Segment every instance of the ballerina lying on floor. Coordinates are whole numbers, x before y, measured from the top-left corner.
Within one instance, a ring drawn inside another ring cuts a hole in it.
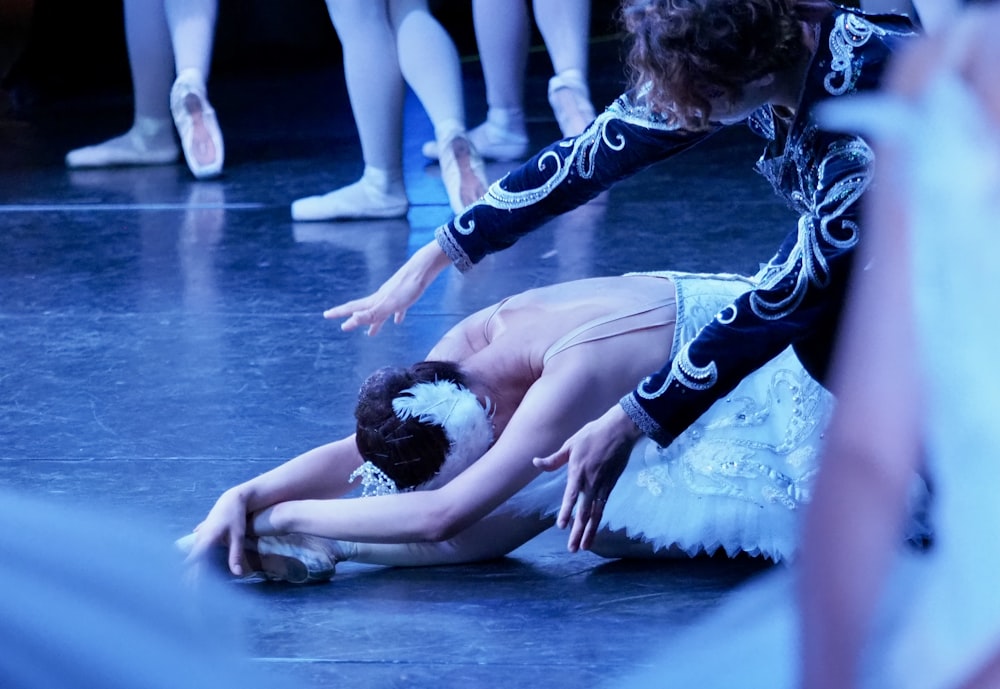
[[[238,577],[253,572],[275,579],[310,581],[330,578],[338,560],[402,566],[464,563],[501,557],[551,526],[562,499],[566,471],[540,473],[531,460],[554,452],[568,436],[612,406],[754,282],[740,276],[657,273],[588,279],[526,291],[466,318],[439,340],[424,361],[409,368],[380,369],[365,382],[359,396],[356,434],[314,449],[225,492],[193,534],[180,542],[194,560],[227,544],[229,570]],[[615,490],[608,498],[593,551],[606,557],[694,555],[722,550],[731,555],[743,553],[779,561],[794,553],[799,508],[808,498],[820,437],[832,400],[788,350],[742,383],[666,449],[645,438],[635,445]],[[362,497],[345,498],[361,480]]]

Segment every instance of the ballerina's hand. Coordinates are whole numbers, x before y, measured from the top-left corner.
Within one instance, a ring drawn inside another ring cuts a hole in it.
[[[549,472],[569,463],[567,483],[557,521],[558,528],[567,528],[576,505],[576,511],[568,541],[568,551],[590,548],[598,531],[607,499],[626,465],[632,446],[641,433],[625,412],[617,405],[602,416],[586,425],[568,439],[555,454],[533,460],[536,466]]]
[[[404,320],[407,309],[420,298],[430,283],[450,262],[446,254],[433,241],[420,249],[373,294],[332,307],[323,313],[325,319],[347,318],[341,325],[343,331],[350,331],[364,325],[368,326],[367,333],[371,337],[377,334],[391,315],[395,324],[399,324]]]
[[[234,576],[242,576],[245,570],[243,550],[247,516],[245,500],[235,493],[226,491],[218,500],[204,521],[195,528],[191,545],[186,558],[186,562],[194,562],[202,559],[211,548],[222,545],[228,547],[228,556],[227,560],[229,569]]]

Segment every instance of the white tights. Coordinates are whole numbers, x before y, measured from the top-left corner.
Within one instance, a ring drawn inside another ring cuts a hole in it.
[[[491,111],[509,111],[515,122],[519,113],[523,119],[523,103],[524,81],[530,37],[530,26],[526,3],[521,0],[473,0],[473,18],[486,86],[487,104]],[[532,0],[534,18],[544,41],[555,73],[573,72],[586,82],[588,70],[588,48],[590,13],[590,0]]]
[[[218,6],[218,0],[164,0],[160,3],[143,0],[124,0],[124,9],[126,37],[133,85],[136,122],[144,119],[170,122],[169,95],[175,74],[187,69],[197,69],[206,81],[210,68]]]
[[[328,11],[343,46],[345,74],[351,105],[358,131],[365,165],[387,172],[390,180],[402,182],[402,130],[403,100],[405,95],[404,78],[416,94],[434,126],[436,138],[440,141],[465,130],[465,116],[458,54],[448,34],[430,13],[426,0],[327,0]]]

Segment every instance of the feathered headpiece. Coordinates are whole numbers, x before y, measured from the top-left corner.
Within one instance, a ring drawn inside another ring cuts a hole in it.
[[[485,409],[470,390],[449,380],[419,383],[404,391],[392,401],[393,411],[402,422],[414,417],[421,423],[441,426],[449,443],[449,450],[438,471],[432,478],[413,488],[432,489],[444,485],[485,453],[493,441],[492,406],[487,398]],[[348,478],[352,482],[360,476],[364,496],[382,495],[400,492],[395,482],[372,462],[366,461]]]

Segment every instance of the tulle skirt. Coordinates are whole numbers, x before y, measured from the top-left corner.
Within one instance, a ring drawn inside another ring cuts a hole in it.
[[[807,374],[790,348],[740,383],[665,449],[647,438],[638,442],[605,507],[602,527],[651,544],[655,549],[676,548],[692,555],[722,550],[730,555],[743,552],[779,561],[795,553],[801,509],[808,502],[823,433],[832,408],[832,396]],[[678,312],[673,351],[677,351],[724,307],[753,285],[750,279],[738,276],[682,273],[655,273],[673,280],[677,289]],[[566,478],[566,469],[541,475],[502,507],[520,514],[554,515],[560,507]]]

